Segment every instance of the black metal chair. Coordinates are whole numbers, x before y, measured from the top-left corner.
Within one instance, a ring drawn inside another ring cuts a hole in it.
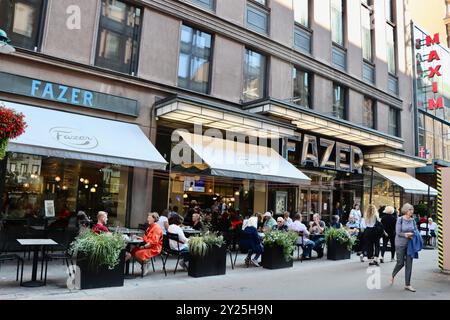
[[[185,258],[189,254],[188,252],[180,251],[180,243],[178,234],[174,234],[168,232],[166,236],[166,237],[163,238],[163,253],[166,256],[164,260],[163,265],[164,270],[166,270],[165,268],[167,261],[167,260],[170,255],[178,257],[177,258],[177,260],[174,272],[175,275],[176,273],[180,258]],[[177,244],[177,250],[173,250],[170,246],[170,240],[174,240]]]
[[[141,272],[140,274],[142,279],[144,276],[144,272],[145,268],[148,263],[151,263],[153,271],[154,272],[156,272],[155,269],[154,263],[156,262],[156,258],[157,256],[154,256],[147,260],[141,261],[140,261],[134,257],[131,259],[133,259],[132,264],[132,272],[134,275],[134,262],[136,262],[140,264],[141,266]],[[159,255],[161,258],[163,266],[163,270],[165,274],[166,277],[167,275],[167,273],[165,267],[165,263],[163,255],[163,248],[161,252]],[[162,240],[163,242],[163,247],[164,245],[164,235]]]
[[[297,259],[301,261],[302,264],[303,260],[303,256],[304,244],[303,232],[297,232],[299,237],[299,239],[301,239],[300,243],[297,241],[296,245],[297,249]],[[302,254],[300,257],[300,248],[302,248]]]
[[[20,281],[20,285],[22,284],[23,280],[23,276],[24,260],[19,255],[15,254],[0,254],[0,267],[2,262],[11,261],[17,260],[16,279],[17,282],[19,279],[19,267],[21,270]]]
[[[54,247],[52,248],[52,252],[43,252],[43,257],[41,265],[41,281],[43,277],[44,268],[43,264],[45,263],[44,283],[45,285],[47,280],[48,262],[51,260],[62,260],[66,265],[68,269],[69,275],[71,277],[71,265],[73,268],[73,264],[72,257],[68,251],[71,243],[74,239],[76,237],[76,233],[74,231],[68,230],[65,228],[57,228],[53,229],[48,229],[48,237],[53,240],[59,244],[56,248]],[[70,260],[70,265],[68,264]]]

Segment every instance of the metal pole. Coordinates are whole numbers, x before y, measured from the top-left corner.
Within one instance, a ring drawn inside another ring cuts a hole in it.
[[[372,204],[372,200],[373,188],[374,172],[374,166],[372,166],[371,169],[371,175],[370,186],[370,190],[369,205]]]
[[[167,205],[166,209],[169,210],[170,204],[171,185],[171,160],[170,158],[169,165],[169,171],[168,180],[169,178],[168,185],[168,194]]]
[[[428,209],[427,213],[426,228],[426,237],[427,241],[429,240],[428,235],[429,229],[428,224],[428,220],[430,217],[431,210],[430,205],[431,205],[430,196],[430,185],[428,185],[428,201],[427,205]],[[428,245],[428,243],[424,244],[427,245]],[[420,226],[419,227],[420,229]]]

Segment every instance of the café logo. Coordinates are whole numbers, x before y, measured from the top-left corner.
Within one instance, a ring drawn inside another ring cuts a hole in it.
[[[96,137],[92,135],[87,134],[84,132],[78,129],[66,127],[54,127],[49,130],[49,132],[53,139],[62,144],[73,148],[80,149],[95,149],[98,145],[98,141]]]

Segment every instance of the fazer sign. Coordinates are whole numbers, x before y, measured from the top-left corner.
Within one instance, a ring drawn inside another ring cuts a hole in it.
[[[53,139],[62,144],[76,149],[95,149],[98,145],[98,141],[96,137],[88,134],[78,129],[65,127],[54,127],[49,130],[49,132]]]

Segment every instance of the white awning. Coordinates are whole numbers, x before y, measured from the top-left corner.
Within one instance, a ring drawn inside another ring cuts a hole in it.
[[[387,179],[394,183],[403,188],[405,193],[428,195],[428,187],[430,190],[430,196],[437,196],[438,193],[436,189],[435,189],[407,174],[407,173],[390,170],[378,168],[374,167],[374,171],[380,174]]]
[[[237,178],[299,184],[309,184],[311,179],[282,157],[272,148],[217,138],[192,134],[178,129],[178,132],[186,144],[190,148],[197,154],[200,159],[194,160],[194,164],[202,160],[209,166],[212,175]],[[172,154],[172,162],[177,165],[177,161]],[[187,162],[182,165],[186,166]]]
[[[167,163],[137,125],[76,114],[7,102],[3,102],[6,106],[24,114],[27,127],[24,134],[15,139],[10,141],[7,151],[56,157],[108,163],[136,167],[164,170]]]

